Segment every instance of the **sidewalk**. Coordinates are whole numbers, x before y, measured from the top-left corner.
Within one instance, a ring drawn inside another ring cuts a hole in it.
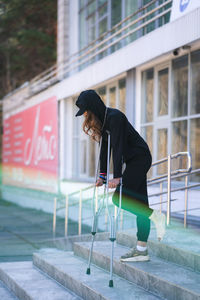
[[[9,202],[4,201],[0,199],[0,262],[23,261],[31,261],[33,252],[41,248],[45,245],[46,247],[45,240],[53,239],[52,230],[52,214],[46,213],[34,209],[24,208]],[[64,237],[64,219],[57,216],[56,237]],[[78,230],[78,226],[76,222],[70,221],[68,227],[68,235],[77,235]],[[82,233],[90,233],[90,228],[82,225]]]

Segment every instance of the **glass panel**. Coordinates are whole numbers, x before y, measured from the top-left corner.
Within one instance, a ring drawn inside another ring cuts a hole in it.
[[[195,114],[200,113],[200,50],[199,50],[192,53],[191,54],[191,86],[191,114]]]
[[[173,81],[172,86],[173,96],[172,103],[173,107],[172,112],[173,117],[177,117],[187,115],[188,93],[188,55],[181,57],[174,60],[172,62]]]
[[[86,140],[82,140],[81,143],[81,150],[80,148],[81,156],[81,174],[86,174],[86,157],[87,159],[86,154]]]
[[[89,141],[90,153],[89,170],[89,175],[90,177],[94,177],[95,175],[95,141],[93,141],[90,137]]]
[[[146,127],[142,127],[141,134],[144,139],[147,143],[152,154],[153,152],[153,126],[144,126]],[[152,177],[152,167],[148,173],[148,178]]]
[[[95,21],[96,19],[95,14],[94,14],[90,16],[87,21],[88,23],[88,27],[94,26],[95,25]]]
[[[89,15],[93,13],[94,13],[94,12],[96,9],[96,0],[94,0],[88,5],[87,10],[87,15]]]
[[[110,101],[109,105],[110,107],[115,108],[116,108],[116,88],[114,87],[112,88],[110,88],[109,93],[109,103]]]
[[[126,0],[125,3],[125,17],[132,15],[132,14],[138,10],[138,1]],[[137,38],[137,32],[132,33],[132,34],[125,38],[125,44],[127,44],[133,41]],[[140,16],[137,14],[136,14],[130,18],[130,19],[126,21],[124,25],[129,25],[127,24],[137,19]],[[135,23],[135,24],[131,26],[126,30],[123,32],[126,33],[133,30],[134,28],[138,27],[138,23]]]
[[[126,17],[134,13],[138,8],[138,3],[137,3],[138,1],[129,0],[125,0],[125,17]]]
[[[107,0],[98,0],[98,6],[100,6],[107,2]]]
[[[106,13],[107,15],[107,4],[105,5],[98,10],[99,16],[99,18],[103,17]]]
[[[111,3],[111,27],[112,27],[121,21],[121,0],[112,0]]]
[[[79,8],[82,8],[84,5],[85,4],[85,0],[79,0]]]
[[[192,167],[193,169],[197,169],[200,168],[200,118],[196,118],[198,119],[193,119],[191,120],[190,135],[190,149],[192,157]],[[191,179],[196,181],[200,179],[200,174],[193,175]]]
[[[158,73],[158,115],[160,116],[169,114],[168,113],[168,68],[161,70]]]
[[[86,34],[86,30],[85,25],[86,25],[85,20],[85,11],[83,10],[80,14],[80,30],[79,39],[80,45],[80,49],[84,48],[86,46],[87,42],[86,38],[87,38]]]
[[[152,22],[151,22],[143,28],[143,35],[145,35],[145,34],[150,32],[155,29],[155,21],[154,21]],[[144,14],[152,10],[156,7],[156,3],[155,2],[153,3],[151,4],[153,5],[149,5],[144,11],[143,9],[143,14]],[[147,22],[148,21],[151,19],[155,16],[155,12],[149,15],[145,18],[143,19],[143,23]],[[152,1],[150,0],[143,0],[143,6],[144,6],[150,2]]]
[[[172,122],[172,154],[179,153],[177,152],[187,151],[187,120],[182,121]],[[180,158],[180,160],[176,159],[174,159],[172,165],[174,170],[175,169],[182,168],[186,168],[186,159],[184,158]]]
[[[159,27],[169,22],[170,20],[170,12],[167,13],[159,18],[159,23],[158,25]],[[158,10],[158,14],[159,14],[166,10],[172,6],[172,2],[170,3],[169,3],[160,9]],[[164,0],[159,0],[159,5],[163,4],[166,1]]]
[[[158,129],[157,134],[157,160],[159,160],[163,158],[167,157],[168,153],[167,149],[168,141],[168,132],[167,128],[163,128],[165,129]],[[158,164],[157,170],[158,174],[163,174],[167,173],[167,163],[163,163],[159,165]]]
[[[119,110],[121,110],[124,114],[126,111],[126,80],[124,79],[120,80],[119,81]]]
[[[141,109],[142,117],[142,122],[144,123],[153,121],[153,103],[154,93],[153,88],[154,90],[154,84],[153,79],[154,81],[154,76],[153,69],[149,69],[149,70],[143,72],[142,75],[142,111]]]
[[[105,18],[99,22],[99,35],[100,35],[107,31],[107,17]],[[103,47],[105,47],[105,44],[103,44]],[[100,47],[99,48],[100,50]]]
[[[106,87],[105,86],[100,88],[97,90],[97,91],[99,95],[103,101],[106,106]]]
[[[93,42],[91,41],[95,40],[96,36],[96,31],[95,33],[96,29],[94,25],[93,27],[90,27],[88,31],[88,43]]]

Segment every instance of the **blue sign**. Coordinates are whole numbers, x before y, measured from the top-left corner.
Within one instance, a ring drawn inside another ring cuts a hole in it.
[[[180,12],[183,12],[187,7],[190,1],[191,0],[180,0],[180,8],[179,6]]]

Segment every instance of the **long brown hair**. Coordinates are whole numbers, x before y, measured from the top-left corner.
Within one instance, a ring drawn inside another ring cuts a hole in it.
[[[99,142],[101,137],[101,130],[102,124],[100,120],[95,116],[95,114],[88,110],[86,115],[84,114],[85,119],[82,126],[83,127],[83,131],[88,135],[95,141]]]

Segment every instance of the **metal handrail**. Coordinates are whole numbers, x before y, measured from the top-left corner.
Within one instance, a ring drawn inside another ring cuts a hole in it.
[[[69,63],[73,63],[77,60],[70,60],[73,58],[78,56],[78,60],[85,56],[89,54],[103,44],[107,42],[120,33],[139,21],[147,17],[159,9],[171,2],[171,0],[169,0],[160,5],[160,6],[153,9],[142,16],[138,18],[124,27],[115,32],[116,29],[125,23],[133,17],[139,13],[145,10],[150,6],[156,2],[158,0],[154,0],[139,9],[135,12],[124,19],[111,28],[110,30],[106,32],[101,35],[96,39],[79,51],[69,56],[65,61],[63,67],[64,67]],[[102,41],[102,38],[106,37],[109,34],[114,31],[114,33],[107,38]],[[39,75],[32,79],[32,80],[37,79],[40,75],[39,73]],[[52,67],[48,69],[49,71],[53,68]],[[83,56],[81,53],[84,52]],[[149,20],[152,21],[152,20],[153,19]],[[144,26],[146,25],[145,23]]]
[[[144,27],[153,21],[164,15],[172,9],[170,8],[168,9],[156,16],[145,22],[140,26],[137,27],[123,35],[99,50],[92,55],[91,55],[87,58],[74,66],[74,65],[66,71],[66,67],[68,67],[74,63],[80,60],[81,58],[86,56],[91,53],[97,49],[102,45],[105,44],[123,31],[124,31],[135,24],[144,19],[161,8],[167,4],[168,3],[163,3],[163,4],[148,12],[142,16],[135,20],[131,22],[127,25],[123,27],[104,40],[97,44],[91,49],[90,49],[85,53],[77,57],[73,60],[63,64],[63,68],[65,72],[68,72],[92,59],[94,57],[103,52],[123,39],[135,32]],[[168,0],[169,4],[170,0]],[[74,57],[74,56],[75,55],[71,56]]]
[[[187,175],[189,176],[200,172],[200,169],[196,169],[194,170],[193,170],[189,172],[182,173],[177,175],[176,174],[172,176],[171,177],[171,179],[179,178],[184,177]],[[159,179],[155,182],[148,182],[148,186],[155,184],[161,183],[167,180],[165,179],[167,178],[163,178]],[[172,171],[171,175],[172,173],[173,173]]]
[[[158,176],[153,182],[151,181],[148,182],[148,186],[154,184],[160,183],[161,191],[163,187],[163,182],[167,180],[168,186],[168,191],[162,191],[158,193],[149,195],[149,197],[157,196],[161,196],[160,205],[160,211],[162,208],[162,195],[168,193],[167,205],[168,203],[167,212],[167,222],[168,226],[170,222],[171,209],[170,205],[172,200],[171,197],[171,193],[177,191],[181,190],[185,190],[185,206],[184,225],[185,228],[187,224],[187,205],[188,197],[187,190],[195,187],[200,186],[200,184],[196,184],[188,186],[188,176],[195,174],[200,172],[200,168],[191,172],[191,167],[192,161],[190,152],[180,152],[175,154],[169,155],[167,157],[152,163],[152,167],[158,165],[162,163],[168,162],[168,173],[164,175],[165,177]],[[89,190],[94,188],[94,185],[79,190],[69,194],[66,197],[65,205],[64,205],[56,209],[56,203],[55,201],[54,213],[55,215],[57,211],[65,208],[65,235],[67,235],[67,230],[69,201],[69,197],[73,196],[79,193],[81,196],[81,205],[80,203],[80,199],[72,204],[71,206],[79,204],[79,222],[81,222],[82,208],[82,204],[84,200],[82,197],[82,192]],[[187,164],[187,169],[179,169],[175,171],[176,175],[171,170],[171,159],[175,159],[181,156],[187,156],[188,159]],[[185,187],[175,188],[177,189],[171,189],[171,180],[177,178],[181,177],[185,177]],[[79,234],[81,234],[81,224],[79,224]],[[103,196],[103,194],[98,196],[100,200]],[[123,221],[123,211],[121,214],[122,219],[121,224]],[[114,193],[110,191],[109,196],[110,196]],[[88,198],[85,201],[88,201],[92,199]],[[55,227],[54,229],[54,237],[55,235]],[[96,202],[96,206],[99,204]],[[106,215],[105,218],[106,220]]]
[[[187,155],[187,169],[179,169],[171,172],[171,176],[174,175],[181,173],[190,172],[191,172],[192,168],[192,160],[190,152],[178,152],[178,153],[170,155],[171,159],[174,159],[183,156]],[[154,178],[147,180],[148,183],[150,183],[154,181],[160,179],[165,178],[169,175],[168,174],[164,174],[159,176],[158,176]],[[152,167],[153,167],[160,164],[168,161],[168,157],[166,157],[164,158],[153,163],[152,162]]]
[[[150,7],[152,4],[157,3],[157,0],[153,0],[147,4],[139,9],[135,12],[124,19],[117,24],[108,31],[104,33],[99,37],[84,48],[77,52],[69,56],[67,60],[58,64],[58,62],[51,67],[35,77],[28,83],[28,91],[27,98],[35,93],[36,93],[47,87],[51,84],[61,80],[65,77],[69,76],[69,72],[73,71],[77,72],[79,66],[83,65],[88,62],[90,63],[92,58],[97,57],[98,55],[132,34],[148,25],[150,23],[166,14],[171,11],[171,7],[169,8],[165,8],[167,5],[172,3],[172,0],[168,0],[154,8],[146,12],[141,16],[140,16],[126,24],[127,21],[141,13]],[[158,12],[157,16],[151,17],[151,15],[156,13]],[[130,28],[135,25],[138,27],[132,29]],[[119,38],[115,39],[118,35],[122,35]],[[161,9],[164,9],[164,12],[160,12]],[[145,19],[149,17],[151,18],[146,21]],[[128,28],[131,30],[127,32]],[[138,24],[142,22],[142,24]],[[103,47],[100,49],[98,48]]]

